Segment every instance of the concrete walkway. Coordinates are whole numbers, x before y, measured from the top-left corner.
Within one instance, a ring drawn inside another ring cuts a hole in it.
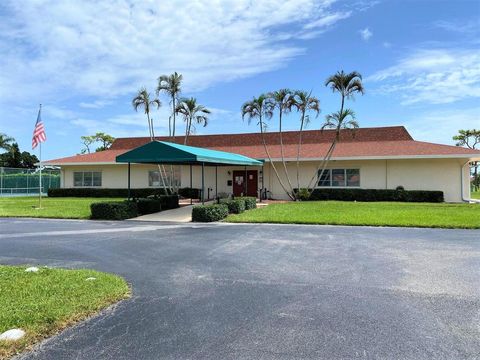
[[[192,220],[191,214],[193,206],[201,205],[201,203],[197,203],[192,205],[182,205],[178,208],[145,215],[130,219],[128,220],[139,221],[165,222],[191,222]],[[205,202],[207,204],[213,203],[213,201]]]

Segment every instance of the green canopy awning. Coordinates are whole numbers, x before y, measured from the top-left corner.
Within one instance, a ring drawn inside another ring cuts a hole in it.
[[[195,147],[168,142],[160,141],[151,141],[151,142],[131,150],[116,157],[116,162],[123,163],[138,163],[161,164],[174,164],[189,165],[199,164],[214,165],[218,166],[227,165],[261,166],[264,162],[238,154]]]

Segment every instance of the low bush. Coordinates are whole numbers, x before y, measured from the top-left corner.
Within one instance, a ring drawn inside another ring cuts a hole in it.
[[[160,202],[162,211],[163,210],[167,210],[177,208],[179,207],[179,196],[175,194],[176,195],[162,195],[154,197],[157,198]]]
[[[158,212],[162,210],[161,203],[160,199],[156,198],[141,198],[137,200],[138,213],[144,215]]]
[[[178,190],[178,195],[179,195],[185,198],[198,199],[200,199],[200,195],[201,193],[200,189],[194,188],[181,188],[179,189]]]
[[[219,221],[227,217],[229,212],[227,204],[214,204],[212,205],[200,205],[192,207],[192,222],[210,222]]]
[[[344,188],[340,189],[314,189],[314,190],[309,198],[300,198],[303,200],[311,200],[309,201],[323,200],[356,201],[369,202],[376,201],[387,201],[410,202],[424,202],[439,203],[444,201],[444,195],[442,191],[410,190],[375,189],[351,189]],[[299,194],[302,195],[302,188]]]
[[[245,204],[245,210],[255,209],[257,206],[256,198],[254,197],[243,197],[240,199],[244,200]]]
[[[91,218],[101,220],[121,220],[130,218],[138,216],[138,210],[137,203],[133,201],[123,201],[121,202],[109,202],[93,203],[90,205],[91,211]]]
[[[245,200],[242,198],[235,198],[237,199],[230,200],[224,199],[220,199],[220,204],[224,204],[227,205],[229,213],[234,214],[238,214],[244,212],[246,208]]]
[[[48,197],[119,197],[128,198],[128,189],[122,188],[58,188],[56,189],[48,189]],[[136,188],[130,190],[130,196],[134,198],[145,198],[149,196],[158,195],[165,195],[165,190],[160,188]]]

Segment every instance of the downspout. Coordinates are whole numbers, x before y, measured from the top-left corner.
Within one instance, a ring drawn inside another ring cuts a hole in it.
[[[464,189],[464,170],[465,166],[469,164],[470,162],[470,160],[469,159],[466,163],[461,166],[461,198],[463,202],[467,202],[469,203],[473,201],[471,199],[467,199],[465,198]]]

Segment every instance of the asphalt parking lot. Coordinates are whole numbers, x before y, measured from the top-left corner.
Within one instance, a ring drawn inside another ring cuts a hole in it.
[[[45,342],[21,358],[30,359],[475,359],[480,357],[480,230],[454,230],[282,225],[211,225],[16,219],[0,219],[0,264],[35,264],[74,268],[89,268],[116,273],[126,278],[133,288],[132,298],[90,320],[76,326]]]

